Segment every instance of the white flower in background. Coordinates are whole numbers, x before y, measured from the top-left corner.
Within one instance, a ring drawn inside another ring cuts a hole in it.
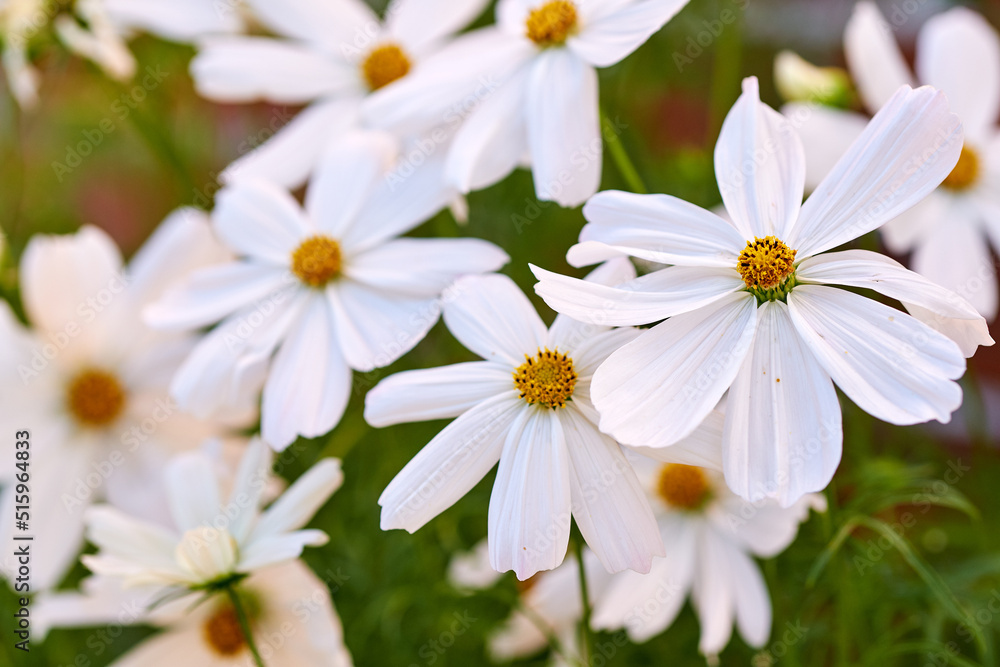
[[[394,0],[389,3],[384,22],[361,0],[245,0],[262,24],[281,37],[228,37],[205,41],[190,68],[200,95],[226,103],[266,100],[280,104],[309,104],[307,108],[260,147],[233,163],[222,175],[224,180],[262,178],[290,188],[303,184],[319,162],[325,150],[350,130],[361,126],[360,104],[368,95],[392,88],[395,82],[421,67],[424,59],[441,48],[448,39],[475,19],[486,6],[487,0]]]
[[[525,160],[532,166],[537,197],[567,206],[578,206],[599,188],[602,154],[596,67],[608,67],[627,57],[687,4],[687,0],[597,0],[574,2],[567,0],[500,0],[496,9],[497,25],[467,34],[423,64],[408,80],[365,103],[364,111],[374,124],[407,132],[438,124],[457,112],[467,117],[449,151],[447,176],[463,192],[480,189],[499,181]]]
[[[989,245],[1000,251],[1000,133],[996,124],[1000,107],[1000,40],[995,30],[978,14],[968,8],[954,8],[929,19],[919,32],[916,47],[916,80],[945,92],[952,110],[961,118],[964,128],[964,145],[957,166],[925,201],[880,228],[887,248],[895,253],[912,252],[912,269],[969,300],[986,319],[992,321],[998,313],[997,276]],[[873,114],[885,104],[899,86],[915,80],[892,35],[892,28],[872,2],[859,2],[847,26],[844,39],[848,64],[865,107]],[[807,157],[807,187],[824,178],[849,144],[862,132],[867,118],[855,112],[790,105],[783,110],[790,117],[805,119],[800,126]]]
[[[180,454],[167,465],[164,474],[173,526],[168,526],[135,518],[129,513],[106,505],[89,508],[86,518],[88,539],[98,547],[98,553],[80,558],[96,574],[121,578],[124,586],[178,587],[190,590],[208,590],[269,566],[298,558],[305,546],[321,546],[329,540],[323,531],[302,528],[340,485],[343,477],[339,459],[321,459],[264,510],[260,510],[271,475],[271,450],[259,439],[253,439],[245,451],[228,497],[223,497],[215,462],[204,450]]]
[[[6,303],[0,303],[0,329],[5,342],[0,357],[0,422],[11,432],[30,431],[30,485],[33,496],[51,504],[30,514],[28,531],[37,547],[32,560],[32,588],[39,590],[56,585],[83,546],[83,510],[98,498],[154,516],[162,503],[163,489],[149,482],[151,471],[158,471],[171,453],[197,447],[205,437],[226,433],[220,425],[201,422],[182,414],[168,395],[169,380],[196,341],[195,337],[152,331],[141,322],[141,308],[159,296],[167,283],[197,269],[225,259],[225,251],[214,241],[205,217],[196,212],[182,209],[167,219],[125,269],[118,249],[105,233],[91,226],[69,236],[36,235],[28,244],[20,264],[21,295],[31,328],[21,326]],[[2,467],[5,486],[0,507],[0,536],[8,542],[15,533],[15,473],[21,473],[10,464]],[[243,426],[254,417],[254,406],[246,402],[241,414],[226,415],[229,421]],[[8,577],[14,561],[6,553],[0,560]]]
[[[374,426],[457,417],[406,465],[380,496],[382,529],[403,528],[412,533],[460,499],[500,461],[489,507],[490,564],[498,571],[514,570],[519,580],[560,565],[566,552],[572,517],[608,571],[630,568],[647,572],[651,558],[663,551],[650,508],[619,444],[596,429],[597,415],[589,399],[591,376],[609,354],[636,336],[636,330],[584,324],[559,316],[548,330],[526,297],[506,275],[472,276],[459,280],[444,310],[444,321],[456,339],[485,360],[396,374],[380,382],[366,397],[365,418]],[[599,268],[588,277],[595,284],[616,284],[636,275],[627,260],[621,259]]]
[[[125,42],[136,32],[148,32],[172,41],[189,43],[210,35],[240,32],[243,27],[243,0],[76,0],[72,14],[62,14],[53,21],[59,37],[72,51],[95,62],[112,77],[125,80],[135,75],[136,63]]]
[[[655,558],[648,576],[626,571],[613,576],[595,603],[592,621],[594,629],[611,631],[625,628],[632,640],[641,643],[657,635],[671,625],[689,594],[701,625],[700,651],[707,656],[716,656],[729,643],[734,623],[749,646],[762,647],[770,636],[772,616],[771,604],[765,581],[751,555],[769,559],[786,549],[794,541],[800,523],[808,518],[810,508],[825,512],[826,502],[824,496],[810,493],[784,509],[771,499],[751,505],[732,493],[721,478],[722,458],[723,415],[714,411],[691,437],[670,448],[644,451],[668,459],[669,463],[630,453],[630,459],[645,487],[655,511],[667,553],[664,558]]]
[[[221,667],[254,664],[231,601],[224,593],[216,593],[193,609],[190,598],[176,600],[147,611],[162,595],[156,588],[122,589],[120,581],[112,577],[92,576],[81,582],[82,593],[59,592],[42,595],[33,602],[33,628],[41,641],[50,628],[76,628],[146,624],[161,628],[162,632],[145,640],[111,663],[111,667],[176,667],[180,658],[186,667]],[[301,561],[294,560],[253,572],[235,587],[244,608],[257,646],[268,667],[350,667],[352,660],[344,644],[342,627],[326,585]]]
[[[52,13],[48,0],[0,0],[0,40],[3,44],[2,62],[8,86],[13,96],[21,107],[30,109],[37,101],[38,85],[38,74],[28,61],[27,50],[28,42],[40,32],[48,22]]]
[[[488,637],[488,647],[492,662],[501,663],[532,656],[551,646],[549,636],[558,639],[558,649],[553,648],[550,664],[554,667],[568,667],[580,664],[580,623],[583,615],[578,561],[569,559],[552,571],[538,573],[518,586],[522,609],[516,609],[500,628]],[[449,580],[459,589],[485,589],[491,587],[500,575],[489,567],[488,545],[483,540],[471,553],[457,555],[449,565]],[[592,551],[584,550],[584,560],[589,596],[592,603],[601,596],[612,578]],[[486,577],[488,571],[494,577]]]
[[[920,201],[946,177],[958,159],[962,143],[960,121],[948,111],[944,95],[930,88],[900,89],[803,205],[804,158],[800,141],[785,118],[759,101],[756,78],[747,78],[742,95],[725,120],[715,151],[716,175],[730,221],[671,196],[603,192],[590,199],[583,212],[589,223],[567,256],[572,265],[587,265],[622,253],[672,265],[616,288],[589,283],[534,268],[538,293],[554,309],[580,320],[616,325],[658,324],[610,356],[594,376],[590,396],[601,415],[600,429],[626,444],[666,448],[690,434],[729,391],[723,450],[725,479],[733,491],[751,501],[774,496],[786,507],[806,493],[826,488],[842,456],[841,412],[833,382],[863,410],[894,425],[948,420],[963,398],[957,382],[976,346],[992,344],[985,322],[965,300],[879,254],[858,250],[826,253],[878,227]],[[867,288],[902,302],[915,316],[840,287]],[[954,341],[931,327],[945,329]]]
[[[315,437],[330,431],[339,421],[350,397],[352,369],[367,371],[390,364],[418,343],[438,320],[442,292],[460,275],[496,270],[509,260],[499,248],[482,240],[397,238],[447,205],[449,194],[436,183],[427,183],[419,170],[405,178],[387,169],[395,160],[394,141],[380,134],[355,132],[325,157],[307,193],[304,211],[288,192],[262,181],[240,181],[219,193],[212,223],[219,238],[241,258],[229,264],[198,272],[146,312],[153,326],[193,329],[223,321],[198,344],[173,381],[172,394],[185,409],[206,417],[263,389],[262,436],[273,448],[284,449],[299,435]]]

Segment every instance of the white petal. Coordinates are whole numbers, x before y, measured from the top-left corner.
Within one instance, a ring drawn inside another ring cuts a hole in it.
[[[916,48],[916,70],[921,82],[934,86],[946,94],[952,109],[962,118],[968,133],[978,135],[995,124],[1000,106],[1000,41],[995,30],[980,14],[963,7],[957,7],[928,19],[919,32]]]
[[[455,364],[438,368],[406,371],[389,376],[366,394],[364,418],[371,426],[382,427],[400,423],[452,418],[456,417],[489,398],[510,391],[513,387],[511,367],[500,364],[480,361]]]
[[[962,391],[953,379],[960,377],[965,369],[965,360],[955,343],[907,314],[845,290],[817,285],[800,285],[791,292],[788,299],[790,314],[797,330],[838,386],[861,408],[880,419],[899,425],[919,423],[935,419],[945,423],[961,403]]]
[[[343,137],[323,155],[316,168],[306,194],[305,208],[315,225],[324,232],[338,239],[343,237],[352,224],[367,224],[366,220],[357,220],[358,213],[396,159],[398,146],[395,139],[381,132],[355,131]]]
[[[499,248],[491,243],[477,239],[419,239],[401,238],[386,243],[351,258],[344,268],[345,276],[368,286],[403,296],[421,298],[436,297],[462,275],[496,271],[509,261],[509,257]]]
[[[852,143],[860,136],[869,121],[867,117],[855,112],[832,108],[812,103],[791,103],[781,108],[783,115],[787,117],[797,132],[803,145],[806,162],[806,172],[805,185],[807,190],[811,191],[827,176]]]
[[[20,272],[23,302],[29,318],[35,328],[51,332],[62,331],[65,326],[80,317],[78,307],[86,307],[87,300],[102,297],[102,292],[113,294],[124,289],[125,281],[122,275],[122,260],[118,248],[104,231],[89,225],[71,236],[36,235],[31,238],[21,259]],[[84,327],[83,335],[86,336],[88,327]]]
[[[603,149],[598,112],[598,87],[596,70],[567,49],[555,48],[541,52],[533,63],[527,84],[526,110],[529,148],[531,155],[536,195],[543,201],[555,201],[563,206],[572,207],[580,205],[596,192],[600,183]]]
[[[783,240],[798,216],[805,181],[805,156],[801,141],[786,118],[760,101],[757,77],[748,77],[743,82],[743,93],[725,118],[715,150],[715,172],[723,202],[736,227],[748,241],[774,234]]]
[[[443,309],[443,316],[448,329],[466,348],[487,360],[503,362],[515,367],[523,364],[525,355],[533,355],[545,345],[547,334],[546,328],[527,298],[510,278],[502,275],[469,276],[459,279],[449,293]]]
[[[239,571],[248,572],[299,558],[306,546],[321,546],[327,543],[329,538],[322,530],[301,530],[294,532],[267,536],[261,539],[255,540],[240,554]]]
[[[513,570],[520,581],[525,580],[539,571],[555,569],[563,560],[568,543],[571,521],[571,494],[567,446],[560,422],[551,409],[530,407],[523,410],[508,431],[489,505],[489,537],[490,561],[493,568],[502,572]]]
[[[917,89],[901,88],[872,120],[860,136],[802,206],[798,222],[792,228],[786,243],[797,250],[799,260],[838,246],[875,229],[919,202],[939,185],[955,166],[962,148],[962,128],[958,117],[949,111],[944,95],[927,86]]]
[[[986,335],[986,321],[992,321],[996,316],[998,303],[996,271],[989,247],[989,242],[980,225],[969,219],[953,219],[935,226],[917,245],[910,262],[914,271],[928,278],[930,282],[948,289],[967,300],[985,318],[981,332]],[[914,302],[911,298],[899,300]]]
[[[562,339],[561,349],[570,353],[575,367],[580,377],[580,383],[585,382],[610,355],[626,344],[636,339],[643,332],[638,329],[628,327],[614,329],[590,335],[585,339],[581,336],[588,332],[584,329],[580,331],[581,337],[576,339]]]
[[[581,322],[559,313],[548,330],[549,346],[561,346],[562,350],[575,351],[582,346],[588,346],[592,338],[608,330],[605,326]],[[585,281],[604,285],[617,285],[636,278],[635,267],[627,257],[617,257],[601,264],[590,272],[584,279]],[[574,363],[579,363],[579,359],[575,359]]]
[[[764,558],[771,558],[782,552],[794,541],[800,524],[808,519],[810,510],[825,511],[826,507],[825,497],[820,494],[808,494],[785,509],[774,501],[765,501],[758,503],[749,503],[735,496],[712,508],[718,511],[718,515],[712,517],[716,524],[716,529],[726,535],[734,538],[753,553]]]
[[[699,651],[706,655],[716,655],[729,643],[735,611],[735,602],[734,579],[732,574],[729,553],[734,547],[710,529],[700,531],[699,561],[692,592],[692,599],[701,627],[701,635],[699,643]]]
[[[421,51],[468,26],[471,22],[481,15],[488,4],[488,0],[393,0],[386,12],[386,31],[413,51]]]
[[[683,605],[691,587],[697,558],[694,525],[675,517],[661,518],[661,529],[667,549],[665,558],[655,558],[648,576],[634,572],[623,572],[615,575],[605,594],[596,600],[592,619],[593,628],[608,631],[624,628],[633,642],[642,643],[659,634],[673,622]]]
[[[630,464],[615,441],[602,433],[571,404],[558,412],[569,457],[572,512],[583,537],[610,573],[629,569],[644,573],[649,571],[653,556],[663,556],[664,550],[657,524],[644,492]]]
[[[488,187],[503,179],[520,164],[528,149],[528,139],[525,109],[526,92],[531,68],[526,66],[514,73],[494,92],[477,103],[470,111],[455,136],[448,155],[446,169],[446,178],[464,193]]]
[[[344,359],[350,368],[364,372],[389,365],[419,343],[439,318],[440,301],[433,298],[412,298],[373,288],[348,280],[342,280],[326,289],[325,296],[332,314],[337,341]]]
[[[582,210],[588,222],[580,234],[580,243],[599,242],[628,255],[659,263],[719,267],[734,267],[746,240],[727,221],[702,208],[668,195],[644,195],[615,191],[605,191],[592,196]],[[589,263],[578,245],[570,248],[566,258],[572,266],[581,266]]]
[[[142,29],[175,41],[190,41],[203,35],[236,32],[242,28],[238,8],[225,4],[211,5],[200,0],[104,0],[104,5],[110,19],[119,26]]]
[[[736,624],[741,636],[751,647],[760,648],[767,642],[771,632],[772,614],[771,603],[766,584],[758,566],[747,554],[736,548],[726,550],[733,589],[735,606]]]
[[[600,429],[626,444],[659,447],[671,445],[693,432],[719,401],[732,382],[753,340],[757,307],[754,297],[746,293],[735,293],[699,310],[673,317],[649,330],[610,356],[595,374],[591,390],[593,401],[601,415]]]
[[[239,309],[292,289],[297,282],[286,269],[244,261],[239,261],[206,268],[196,272],[187,280],[166,292],[160,300],[143,310],[146,323],[152,327],[162,329],[194,329],[217,322]]]
[[[343,64],[307,46],[263,37],[240,37],[208,39],[190,65],[198,94],[217,102],[236,103],[266,100],[276,104],[303,104],[338,93],[352,91],[356,84],[357,74]]]
[[[878,231],[887,249],[893,253],[901,255],[910,252],[916,244],[944,221],[956,214],[953,210],[954,199],[937,190],[902,214],[886,222]]]
[[[276,33],[324,47],[330,52],[345,55],[367,46],[380,31],[380,22],[374,12],[361,0],[328,0],[324,2],[315,2],[311,0],[285,0],[279,6],[271,0],[245,0],[255,16]]]
[[[621,61],[644,43],[686,5],[689,0],[642,0],[625,6],[617,11],[607,12],[585,23],[581,32],[567,40],[568,48],[595,67],[606,67]]]
[[[777,498],[783,506],[788,506],[807,493],[824,489],[829,483],[840,461],[843,436],[840,407],[833,383],[794,328],[785,303],[774,301],[760,305],[754,344],[728,394],[723,445],[725,481],[733,492],[751,502],[757,502],[765,498]]]
[[[382,530],[402,528],[412,533],[459,500],[480,481],[499,460],[504,440],[516,416],[526,407],[513,390],[483,402],[467,411],[446,427],[411,460],[390,483],[377,501],[382,508],[381,525]]]
[[[289,487],[261,516],[253,530],[249,539],[251,543],[257,540],[297,530],[305,526],[319,509],[342,484],[343,476],[340,459],[324,458],[315,464]]]
[[[349,96],[340,98],[319,100],[297,114],[262,144],[243,154],[226,168],[219,177],[223,183],[233,183],[242,180],[261,179],[289,189],[297,188],[304,183],[326,149],[345,133],[356,126],[359,101],[358,97]]]
[[[852,250],[821,255],[802,262],[796,272],[797,279],[801,281],[869,288],[891,298],[900,300],[910,311],[914,306],[927,314],[917,318],[949,336],[959,343],[966,357],[971,356],[979,345],[992,345],[987,324],[972,305],[960,296],[911,271],[884,255],[862,250]]]
[[[295,199],[286,191],[268,182],[256,180],[238,183],[225,188],[219,193],[213,216],[214,229],[222,241],[236,253],[276,266],[287,268],[291,263],[291,255],[312,228]]]
[[[264,492],[271,474],[272,461],[271,450],[260,438],[255,438],[247,445],[240,462],[229,498],[229,504],[236,507],[236,515],[231,518],[228,530],[240,544],[246,543],[258,514]]]
[[[283,450],[298,436],[317,437],[330,431],[340,420],[349,399],[352,375],[339,349],[332,313],[325,299],[318,295],[310,295],[310,301],[298,322],[294,325],[275,356],[269,377],[263,391],[261,432],[264,440],[278,451]]]
[[[529,265],[538,280],[534,290],[550,307],[579,321],[606,326],[646,324],[707,306],[744,287],[744,283],[733,268],[710,268],[695,266],[673,266],[648,274],[614,287],[602,285],[560,275]]]
[[[913,85],[913,79],[905,60],[894,37],[894,31],[873,2],[866,0],[857,4],[845,28],[844,43],[846,59],[863,101],[870,112],[874,113],[886,104],[901,85]]]
[[[723,468],[723,451],[722,447],[725,413],[717,409],[712,411],[690,435],[667,447],[631,447],[635,452],[664,463],[677,463],[711,469],[721,472]]]
[[[191,452],[180,455],[171,461],[165,472],[171,514],[175,525],[182,533],[200,526],[216,526],[215,521],[220,515],[221,505],[219,487],[213,463],[203,452]]]
[[[89,509],[85,516],[88,540],[99,548],[101,555],[107,554],[133,562],[139,566],[154,568],[174,568],[173,555],[179,536],[158,525],[137,520],[118,510],[107,506],[96,506]]]

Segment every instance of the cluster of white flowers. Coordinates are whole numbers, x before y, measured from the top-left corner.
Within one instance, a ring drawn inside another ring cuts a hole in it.
[[[690,594],[702,627],[701,652],[713,657],[727,645],[734,625],[751,646],[766,644],[772,619],[768,589],[752,556],[771,557],[788,546],[836,472],[844,443],[839,390],[865,412],[896,425],[948,420],[963,400],[957,381],[978,346],[993,344],[985,318],[997,314],[996,280],[985,236],[1000,244],[1000,189],[993,176],[1000,88],[1000,41],[970,10],[953,10],[927,23],[918,46],[918,89],[870,3],[859,4],[844,41],[870,121],[808,101],[777,111],[761,102],[756,77],[746,79],[715,146],[715,172],[725,210],[720,216],[670,195],[599,191],[603,151],[596,70],[622,61],[683,8],[687,0],[498,0],[495,25],[467,30],[485,11],[486,0],[391,0],[382,19],[359,0],[80,0],[60,15],[44,2],[0,1],[9,85],[23,104],[35,98],[38,80],[26,57],[25,38],[51,18],[64,43],[119,78],[137,68],[124,42],[137,30],[196,45],[191,72],[198,93],[221,103],[264,101],[307,106],[267,142],[227,167],[211,214],[183,208],[169,217],[127,267],[107,235],[89,226],[68,237],[35,236],[21,258],[19,276],[27,326],[0,303],[0,424],[32,424],[34,493],[53,505],[32,522],[38,546],[32,586],[47,591],[37,611],[44,626],[93,624],[131,600],[150,608],[130,621],[168,628],[116,664],[218,664],[224,657],[274,665],[350,665],[327,588],[296,558],[328,536],[305,526],[341,483],[340,461],[322,459],[280,495],[271,477],[271,452],[334,430],[348,407],[354,374],[388,366],[415,347],[438,321],[480,360],[389,375],[365,396],[364,417],[372,427],[454,418],[399,472],[380,496],[381,528],[416,531],[459,500],[496,466],[483,554],[492,569],[525,580],[551,569],[524,598],[571,655],[584,606],[594,603],[591,625],[644,641],[669,626]],[[484,240],[404,236],[447,207],[464,217],[464,195],[500,181],[518,167],[531,168],[537,198],[583,209],[587,223],[566,257],[572,267],[597,266],[582,280],[533,266],[536,293],[559,314],[548,328],[516,283],[498,272],[510,258]],[[549,637],[517,616],[493,644],[498,659],[538,649]],[[881,253],[841,247],[879,228],[893,251],[914,250],[915,273]],[[78,557],[85,537],[99,550],[81,559],[94,574],[78,593],[52,592]],[[789,91],[821,85],[825,73],[787,56]],[[16,496],[11,471],[4,469],[0,535],[13,536]],[[253,636],[290,623],[309,641],[258,647]],[[590,550],[563,566],[574,523]],[[189,592],[209,599],[192,615],[172,598]],[[320,610],[296,621],[296,607],[309,599]],[[589,602],[577,589],[581,565],[591,583]],[[639,277],[631,257],[658,267]],[[259,438],[240,437],[259,423]]]

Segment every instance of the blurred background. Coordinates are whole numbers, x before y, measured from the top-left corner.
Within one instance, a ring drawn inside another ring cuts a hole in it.
[[[798,540],[782,555],[763,564],[774,606],[772,643],[760,652],[747,647],[736,635],[721,657],[722,665],[993,665],[997,661],[1000,615],[1000,346],[979,349],[961,383],[967,399],[951,423],[897,428],[877,421],[844,400],[844,460],[827,494],[831,511],[804,524]],[[8,239],[0,270],[0,292],[18,308],[15,266],[31,234],[70,232],[87,223],[102,228],[130,255],[172,209],[185,204],[211,209],[220,170],[267,138],[298,111],[293,107],[213,104],[196,96],[187,69],[193,50],[142,35],[131,44],[141,67],[133,83],[116,84],[90,63],[68,54],[49,32],[31,45],[42,81],[38,108],[22,113],[7,95],[0,96],[0,224]],[[486,638],[509,613],[517,591],[512,575],[487,594],[462,595],[444,577],[449,559],[485,537],[492,473],[460,502],[414,535],[379,531],[377,498],[387,483],[445,423],[433,422],[373,430],[361,418],[365,391],[390,373],[474,359],[439,324],[417,348],[391,367],[356,376],[352,403],[342,422],[328,437],[295,443],[282,458],[282,474],[293,480],[321,455],[343,457],[346,482],[313,522],[332,536],[328,546],[307,550],[305,559],[330,586],[356,665],[486,665]],[[842,30],[854,3],[836,0],[692,0],[687,8],[625,62],[600,72],[602,105],[651,191],[670,193],[709,208],[721,202],[712,170],[712,152],[723,117],[739,94],[741,77],[758,75],[766,103],[781,104],[773,86],[773,57],[790,48],[815,64],[843,66]],[[426,222],[414,235],[479,237],[501,245],[513,258],[504,271],[529,293],[547,321],[554,315],[533,295],[528,263],[579,276],[563,259],[584,223],[581,213],[536,201],[529,174],[520,170],[498,185],[469,196],[469,224],[460,226],[447,211]],[[9,634],[0,643],[0,664],[93,667],[109,664],[151,629],[54,630],[44,644],[33,643],[29,661],[14,655]],[[602,634],[597,641],[615,649],[600,665],[698,665],[698,624],[689,605],[670,629],[647,644],[619,646]],[[944,0],[895,0],[879,3],[887,17],[897,8],[909,17],[897,34],[910,57],[916,32],[927,17],[952,5]],[[691,41],[728,8],[738,16],[702,47]],[[475,620],[446,650],[435,648],[457,613]],[[878,526],[893,526],[906,511],[917,518],[887,550]],[[602,189],[626,187],[606,150]],[[968,3],[999,26],[1000,2]],[[9,618],[14,597],[0,591],[0,617]],[[79,566],[63,585],[71,588],[86,572]],[[517,664],[542,665],[549,659],[542,654]],[[872,249],[880,243],[874,234],[858,243]],[[857,516],[877,519],[857,527]]]

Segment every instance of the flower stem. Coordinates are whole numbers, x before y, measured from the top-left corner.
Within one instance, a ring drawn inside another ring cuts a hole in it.
[[[248,647],[252,654],[257,667],[265,667],[264,663],[254,641],[249,622],[244,608],[238,594],[233,586],[229,586],[225,589],[232,603],[240,627],[246,641]]]
[[[578,566],[582,607],[581,630],[581,652],[584,666],[590,665],[593,645],[593,634],[590,624],[592,611],[583,557],[583,540],[578,537],[573,540],[575,553]]]
[[[648,191],[639,173],[624,147],[619,136],[612,130],[615,126],[602,109],[601,116],[602,134],[612,157],[621,175],[633,192],[645,195]]]

